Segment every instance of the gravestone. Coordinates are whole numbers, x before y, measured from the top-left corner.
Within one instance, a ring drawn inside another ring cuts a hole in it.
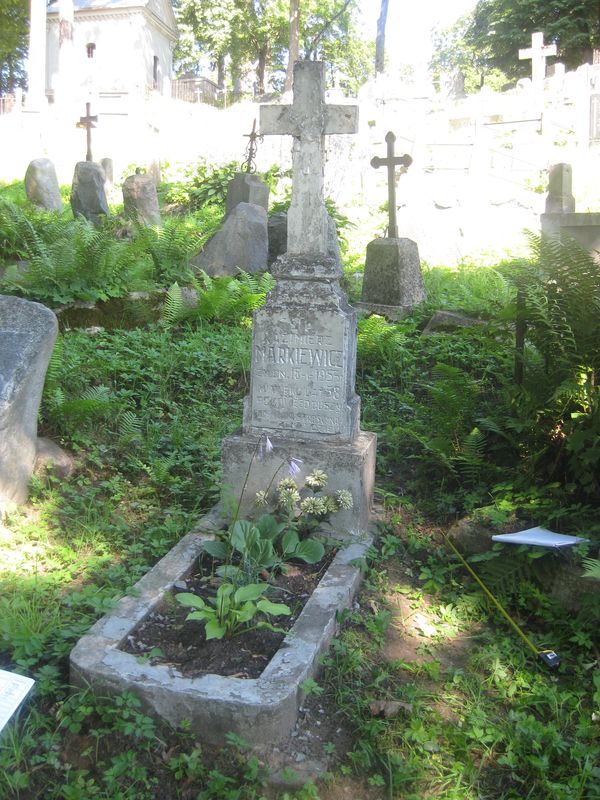
[[[109,216],[109,211],[104,186],[105,176],[101,166],[93,162],[83,161],[76,164],[73,180],[70,202],[74,216],[83,216],[95,225],[99,225],[101,216]]]
[[[258,205],[268,212],[269,189],[268,185],[255,174],[245,172],[236,174],[228,184],[226,199],[226,214],[228,214],[240,203],[249,203],[254,205]]]
[[[28,166],[24,180],[27,197],[30,202],[46,210],[62,212],[63,208],[56,172],[51,160],[44,158],[32,160]]]
[[[547,237],[552,237],[564,240],[575,240],[581,247],[589,252],[596,260],[600,260],[600,213],[586,212],[575,212],[575,199],[572,193],[572,169],[570,164],[562,163],[551,166],[549,173],[548,195],[546,201],[546,212],[540,216],[542,234]]]
[[[252,274],[267,269],[268,248],[267,217],[265,209],[258,205],[247,203],[239,203],[225,219],[219,231],[210,238],[199,255],[190,261],[191,266],[200,268],[212,276],[235,275],[241,269]]]
[[[155,181],[152,175],[140,173],[127,177],[123,184],[122,188],[124,207],[124,214],[144,226],[161,225],[160,211]]]
[[[395,170],[396,166],[401,166],[405,172],[412,162],[410,155],[395,156],[394,151],[395,135],[391,131],[386,135],[387,151],[387,158],[374,157],[370,163],[374,168],[387,167],[388,177],[388,206],[389,212],[388,237],[371,241],[367,246],[365,267],[361,299],[357,305],[359,309],[376,313],[396,319],[426,299],[417,244],[411,239],[398,237],[396,214]]]
[[[86,129],[86,161],[91,162],[93,161],[91,141],[91,130],[95,128],[95,124],[98,120],[97,115],[91,115],[91,105],[88,101],[86,104],[86,115],[81,117],[80,118],[78,123],[76,123],[76,127]]]
[[[334,524],[356,534],[367,527],[374,482],[375,434],[360,431],[360,400],[355,391],[357,325],[356,316],[339,285],[342,269],[328,254],[328,217],[323,200],[323,134],[352,133],[357,131],[357,107],[325,105],[323,63],[300,61],[294,67],[293,106],[261,106],[260,128],[262,134],[290,134],[294,137],[292,201],[288,216],[288,252],[274,263],[272,271],[277,281],[264,306],[254,314],[250,394],[245,399],[242,430],[223,440],[223,480],[239,502],[242,514],[252,510],[256,491],[265,489],[274,475],[276,480],[285,476],[285,466],[291,457],[297,460],[299,482],[315,468],[326,471],[329,491],[344,489],[351,491],[354,507],[335,514]],[[256,464],[255,454],[267,435],[274,449]]]
[[[113,160],[108,157],[100,159],[99,163],[102,168],[105,177],[104,184],[106,199],[112,203],[116,202],[114,182],[114,167]]]
[[[43,305],[14,297],[0,295],[0,515],[9,505],[24,503],[27,499],[28,484],[34,468],[37,445],[37,418],[46,371],[58,330],[58,324],[55,314]]]
[[[546,213],[569,213],[575,211],[575,199],[572,193],[572,168],[570,164],[564,163],[559,163],[550,167],[549,172],[548,195],[547,194],[545,209]]]

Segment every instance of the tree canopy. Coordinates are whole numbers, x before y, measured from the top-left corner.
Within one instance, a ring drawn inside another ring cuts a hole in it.
[[[28,38],[29,4],[26,0],[2,0],[2,23],[0,27],[0,94],[11,92],[18,87],[24,87],[26,79],[23,62],[27,52]]]
[[[593,50],[600,47],[600,0],[479,0],[474,10],[449,29],[438,33],[433,66],[437,71],[450,68],[460,69],[467,75],[479,72],[482,76],[503,74],[510,81],[530,74],[530,62],[518,60],[518,49],[530,46],[532,32],[543,31],[545,43],[557,43],[558,58],[571,68],[592,60]]]
[[[203,0],[177,0],[176,9],[182,32],[182,37],[178,51],[180,71],[197,69],[199,55],[208,58],[217,69],[219,85],[224,86],[227,71],[230,81],[235,82],[250,65],[256,74],[256,90],[258,94],[265,92],[267,72],[273,75],[275,86],[282,87],[288,65],[290,48],[294,51],[297,39],[299,57],[318,56],[332,64],[345,76],[348,89],[352,90],[369,75],[370,46],[359,37],[355,25],[356,0],[214,0],[209,5]],[[296,21],[298,31],[291,34],[291,19]]]

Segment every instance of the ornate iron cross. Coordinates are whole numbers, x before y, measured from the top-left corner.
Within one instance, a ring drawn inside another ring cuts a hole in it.
[[[381,166],[387,166],[388,174],[388,197],[389,215],[388,238],[398,238],[398,234],[396,214],[396,203],[395,166],[402,166],[404,173],[412,163],[412,159],[410,155],[394,156],[394,145],[396,138],[393,132],[389,131],[386,135],[385,139],[387,144],[387,158],[374,157],[370,162],[372,167],[377,168]]]
[[[249,141],[245,151],[246,159],[244,163],[245,172],[252,173],[256,171],[256,167],[255,160],[257,148],[257,141],[263,141],[263,136],[257,133],[256,128],[256,117],[253,122],[253,126],[250,134],[244,134],[245,137],[249,138]]]
[[[94,123],[98,121],[97,115],[92,116],[90,112],[91,108],[91,104],[87,101],[86,106],[86,116],[80,118],[79,122],[76,125],[77,128],[86,128],[86,136],[87,144],[86,161],[93,162],[91,146],[91,129],[97,127]]]

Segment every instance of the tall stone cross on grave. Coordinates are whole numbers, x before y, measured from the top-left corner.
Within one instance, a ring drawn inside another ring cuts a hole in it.
[[[388,238],[398,238],[398,233],[396,213],[395,167],[399,166],[403,167],[404,171],[412,164],[412,158],[407,154],[400,156],[395,156],[394,151],[394,146],[396,139],[394,133],[390,131],[386,135],[385,139],[387,144],[387,158],[374,157],[370,163],[373,168],[378,168],[386,165],[388,173],[388,199],[389,213]]]
[[[261,107],[260,134],[288,134],[294,136],[292,202],[288,215],[288,248],[270,267],[277,281],[264,306],[254,312],[250,388],[244,403],[242,429],[222,440],[223,484],[233,490],[240,513],[251,513],[256,492],[268,490],[285,476],[288,465],[300,487],[314,469],[327,473],[327,492],[349,501],[334,514],[337,528],[361,533],[367,528],[374,483],[376,435],[360,430],[360,399],[355,392],[357,317],[339,284],[343,269],[336,259],[328,255],[329,220],[323,200],[324,135],[357,131],[357,107],[326,105],[324,89],[324,68],[321,62],[300,61],[294,65],[293,105]]]
[[[543,36],[543,32],[536,32],[531,34],[531,48],[519,49],[519,60],[526,60],[531,59],[532,63],[532,84],[534,89],[542,89],[544,80],[546,76],[546,58],[557,54],[557,49],[556,44],[544,45]]]
[[[80,118],[79,122],[76,125],[77,128],[86,128],[86,140],[87,144],[86,161],[91,162],[93,161],[91,146],[91,130],[96,127],[94,123],[98,121],[97,115],[91,115],[91,105],[88,101],[86,104],[86,115]]]
[[[288,134],[294,137],[292,161],[292,201],[288,215],[288,255],[301,254],[328,255],[327,238],[328,222],[323,193],[324,177],[324,135],[357,133],[358,127],[358,107],[346,105],[326,105],[325,98],[324,66],[322,62],[298,61],[294,67],[293,102],[291,106],[260,106],[260,134]]]

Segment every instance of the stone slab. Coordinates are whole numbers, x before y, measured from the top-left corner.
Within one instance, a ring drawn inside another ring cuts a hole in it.
[[[266,211],[268,211],[269,193],[269,186],[257,175],[250,173],[239,173],[228,183],[226,199],[226,214],[229,214],[239,203],[243,202],[261,206]]]
[[[124,208],[124,215],[136,221],[143,226],[161,225],[161,219],[155,179],[149,174],[135,174],[127,177],[123,183],[122,188]]]
[[[105,175],[101,165],[85,161],[76,163],[74,174],[70,201],[72,210],[75,217],[82,216],[97,226],[100,222],[101,217],[110,215],[105,192]]]
[[[561,238],[572,238],[597,259],[600,258],[600,213],[570,212],[572,213],[545,213],[540,216],[542,233],[547,236],[557,236]]]
[[[420,264],[418,248],[415,242],[406,238],[373,239],[367,246],[366,260],[361,299],[361,303],[412,308],[425,300],[426,296]]]
[[[53,312],[41,304],[10,296],[0,296],[0,515],[11,505],[25,502],[27,498],[28,484],[34,468],[37,448],[37,418],[47,367],[58,331],[57,319]]]
[[[205,542],[213,538],[209,531],[215,528],[215,512],[202,520],[196,530],[187,535],[151,570],[135,585],[135,596],[127,596],[80,639],[70,655],[71,685],[78,687],[92,687],[99,695],[132,691],[139,697],[148,712],[176,726],[188,720],[195,735],[212,744],[223,744],[227,733],[232,732],[249,740],[255,748],[268,747],[286,738],[294,727],[303,697],[301,682],[318,674],[320,654],[325,651],[336,630],[337,612],[350,606],[361,579],[361,571],[350,563],[363,557],[373,538],[369,536],[340,550],[281,646],[259,678],[246,680],[209,674],[194,678],[185,677],[173,667],[139,662],[136,656],[119,650],[119,646],[140,622],[150,613],[177,581],[184,579],[190,574]]]
[[[318,264],[308,258],[286,256],[280,258],[272,267],[278,283],[268,296],[266,304],[254,314],[250,394],[245,399],[244,416],[244,432],[255,434],[284,434],[290,440],[313,440],[351,441],[359,432],[360,400],[355,391],[356,343],[357,329],[356,312],[352,309],[338,283],[341,270],[333,259],[322,258]]]
[[[202,269],[212,276],[236,275],[240,269],[252,273],[267,270],[268,250],[267,215],[263,207],[246,203],[239,203],[224,220],[221,228],[208,241],[199,255],[190,261],[191,265]]]
[[[63,208],[56,171],[51,160],[44,158],[40,158],[29,162],[24,181],[26,194],[29,201],[38,206],[47,210],[61,212]]]
[[[327,494],[343,489],[351,491],[354,508],[340,511],[333,516],[331,521],[337,530],[356,539],[362,535],[368,528],[373,499],[376,450],[376,437],[374,433],[361,431],[351,442],[332,442],[323,437],[319,441],[311,440],[306,441],[290,440],[284,432],[271,438],[273,450],[258,461],[256,457],[261,442],[265,439],[259,435],[237,432],[225,438],[222,444],[223,481],[225,495],[233,496],[236,503],[242,495],[241,513],[249,515],[255,513],[254,500],[256,492],[266,489],[271,481],[275,484],[288,475],[288,464],[290,457],[301,461],[300,471],[294,478],[301,487],[306,476],[315,469],[323,470],[328,476]]]

